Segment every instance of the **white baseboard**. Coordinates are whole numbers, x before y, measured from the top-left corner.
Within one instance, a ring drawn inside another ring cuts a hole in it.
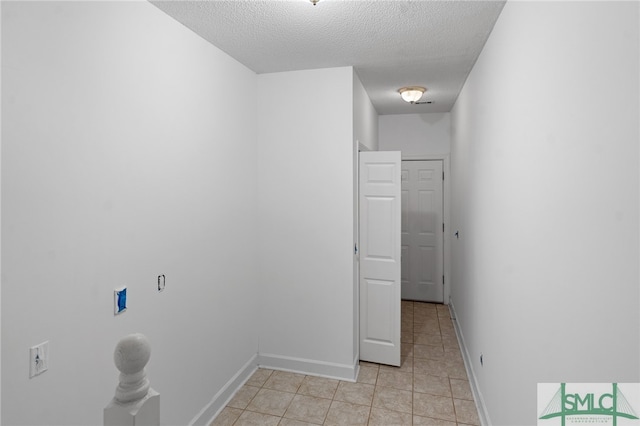
[[[258,368],[258,355],[256,354],[232,377],[212,399],[211,402],[200,411],[189,424],[191,426],[208,426],[233,397],[237,392]]]
[[[454,327],[461,350],[462,355],[470,385],[478,411],[481,426],[490,426],[491,422],[489,416],[482,394],[480,391],[469,353],[467,349],[462,331],[458,322],[453,302],[449,299],[449,307]]]
[[[355,382],[357,378],[359,367],[357,360],[354,360],[354,364],[350,365],[334,363],[270,354],[258,354],[258,365],[262,368],[266,368],[322,377],[346,381]]]
[[[193,426],[208,426],[224,408],[236,393],[259,367],[329,378],[352,382],[356,381],[359,370],[358,358],[354,359],[353,365],[348,365],[296,358],[270,354],[256,354],[234,375],[212,399],[210,403],[200,411],[188,425]]]

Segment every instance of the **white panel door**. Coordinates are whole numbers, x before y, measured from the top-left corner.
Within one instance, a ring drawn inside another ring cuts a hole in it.
[[[402,161],[402,299],[435,302],[444,303],[443,244],[443,163],[440,159],[432,161]]]
[[[401,281],[401,255],[400,251],[401,235],[401,153],[390,152],[361,152],[359,169],[360,199],[360,359],[364,361],[400,366]]]

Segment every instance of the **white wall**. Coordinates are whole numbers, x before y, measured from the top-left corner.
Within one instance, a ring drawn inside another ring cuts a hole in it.
[[[2,422],[2,394],[1,390],[2,376],[2,340],[0,337],[0,425]],[[2,250],[0,242],[0,333],[2,329],[2,316],[1,312],[2,302],[1,296],[2,268],[1,256]],[[2,120],[1,116],[2,106],[2,102],[0,102],[0,187],[1,189],[2,177],[1,168],[2,160],[1,152],[2,130]],[[2,10],[3,8],[0,2],[0,46],[2,46]],[[3,72],[2,63],[2,55],[0,52],[0,95],[2,92],[2,79],[1,77]],[[0,195],[0,225],[2,222],[2,211],[1,206],[2,202],[2,198]],[[1,232],[1,225],[0,228],[0,241],[2,241]]]
[[[256,110],[250,101],[258,83],[254,74],[147,2],[3,2],[2,7],[2,347],[2,424],[102,425],[102,410],[113,396],[118,376],[111,357],[118,338],[132,332],[145,332],[153,345],[148,371],[152,386],[162,394],[162,424],[187,424],[258,350],[257,313],[256,236]],[[28,347],[50,340],[50,371],[28,380]],[[126,284],[130,293],[129,310],[117,318],[113,316],[113,289]],[[166,274],[167,286],[163,293],[156,293],[157,275]]]
[[[353,112],[354,140],[365,146],[370,150],[374,151],[378,150],[378,114],[369,97],[357,74],[353,72]]]
[[[352,261],[353,227],[353,72],[350,67],[258,75],[259,142],[258,147],[258,222],[259,280],[261,308],[260,327],[260,355],[262,364],[336,375],[353,373],[353,265]],[[306,93],[301,99],[298,93]]]
[[[541,382],[640,382],[639,251],[639,146],[639,87],[638,2],[507,2],[452,111],[453,231],[460,230],[460,240],[454,240],[452,299],[491,422],[496,425],[536,424],[536,383]],[[484,353],[484,368],[479,364],[480,353]]]
[[[427,113],[423,114],[405,114],[383,115],[379,116],[379,144],[380,150],[389,151],[401,151],[403,156],[447,156],[450,151],[450,130],[451,126],[450,113]]]

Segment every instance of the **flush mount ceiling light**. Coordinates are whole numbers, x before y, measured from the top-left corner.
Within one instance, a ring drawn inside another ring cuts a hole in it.
[[[407,87],[403,87],[398,90],[403,100],[409,103],[416,103],[422,96],[426,90],[426,88],[419,86],[411,86]]]
[[[319,1],[320,0],[310,0],[311,3],[315,6]]]

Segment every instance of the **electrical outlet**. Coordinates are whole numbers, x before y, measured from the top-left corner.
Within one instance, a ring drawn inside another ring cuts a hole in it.
[[[165,280],[165,275],[159,275],[158,278],[158,292],[160,292],[164,290],[166,281]]]
[[[127,287],[123,287],[114,291],[114,315],[118,315],[126,311],[127,307]]]
[[[35,346],[30,348],[30,366],[29,377],[32,378],[48,370],[49,360],[49,342],[47,341]]]

